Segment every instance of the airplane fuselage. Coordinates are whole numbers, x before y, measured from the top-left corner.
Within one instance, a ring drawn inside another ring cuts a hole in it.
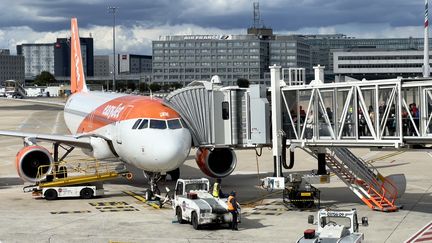
[[[164,105],[160,99],[148,97],[123,94],[98,92],[79,92],[72,95],[65,104],[64,115],[66,124],[71,133],[77,136],[90,136],[93,150],[83,150],[87,154],[99,159],[117,157],[123,161],[146,171],[157,172],[166,172],[177,168],[184,162],[190,151],[191,145],[191,136],[188,129],[184,127],[177,112]]]

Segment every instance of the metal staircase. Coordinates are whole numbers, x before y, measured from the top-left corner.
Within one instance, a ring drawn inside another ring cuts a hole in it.
[[[340,148],[334,147],[331,154],[327,153],[326,156],[326,163],[330,170],[334,173],[369,207],[374,210],[388,212],[396,211],[400,208],[394,204],[396,199],[398,191],[391,181],[382,176],[372,165],[355,156],[348,148]]]

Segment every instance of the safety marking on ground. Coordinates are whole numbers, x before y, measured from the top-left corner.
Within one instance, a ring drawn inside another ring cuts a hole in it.
[[[161,207],[156,203],[152,201],[148,201],[143,197],[131,191],[124,191],[122,192],[130,196],[131,196],[136,199],[156,209],[161,209]]]
[[[369,159],[371,160],[366,161],[366,163],[373,163],[377,161],[379,161],[390,158],[396,156],[405,152],[406,151],[398,151],[388,154],[382,156],[374,159]]]
[[[91,211],[87,210],[82,210],[80,211],[59,211],[49,212],[52,214],[72,214],[87,213],[91,213]]]
[[[255,207],[249,212],[245,212],[241,214],[245,216],[256,215],[264,215],[277,216],[283,214],[283,212],[289,211],[284,205],[284,203],[279,201],[274,201],[266,203],[265,203]],[[284,207],[279,207],[279,206],[283,206]]]
[[[90,205],[95,207],[95,208],[101,212],[123,212],[134,211],[138,211],[140,210],[132,206],[125,202],[97,202],[95,203],[89,203]]]
[[[420,242],[431,242],[432,240],[432,221],[431,221],[422,228],[408,239],[408,240],[405,241],[405,243]]]
[[[275,195],[282,194],[282,190],[277,190],[272,192],[271,192],[261,196],[262,197],[252,199],[248,201],[239,203],[243,207],[245,207],[252,208],[258,205],[263,205],[263,200],[270,196]]]

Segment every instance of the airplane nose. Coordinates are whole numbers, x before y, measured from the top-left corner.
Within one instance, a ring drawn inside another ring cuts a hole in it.
[[[154,147],[154,155],[155,161],[160,169],[168,171],[173,170],[177,168],[184,162],[186,158],[189,154],[191,147],[191,136],[188,130],[179,131],[179,130],[170,135],[163,139],[160,139],[158,144]]]

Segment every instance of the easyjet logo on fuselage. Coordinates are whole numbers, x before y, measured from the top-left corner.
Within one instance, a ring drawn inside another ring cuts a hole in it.
[[[125,107],[122,102],[121,104],[117,105],[118,106],[112,105],[107,105],[102,112],[102,115],[106,116],[108,119],[115,118],[113,119],[118,119],[120,115],[120,114],[125,108]]]

